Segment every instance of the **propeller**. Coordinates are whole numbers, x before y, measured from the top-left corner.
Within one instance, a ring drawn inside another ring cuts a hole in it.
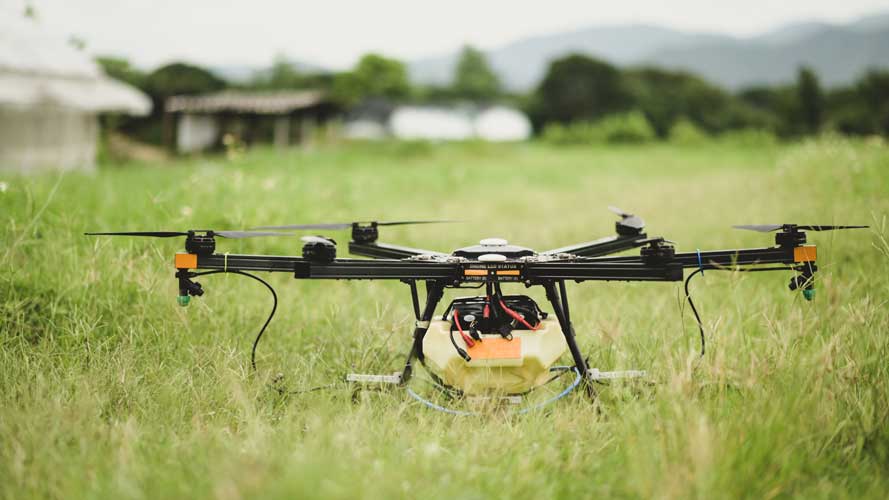
[[[311,230],[315,229],[328,230],[348,229],[357,224],[368,224],[372,226],[386,226],[409,225],[427,224],[450,223],[462,222],[453,220],[417,220],[415,221],[386,221],[382,222],[374,221],[361,221],[341,223],[300,224],[296,225],[264,226],[253,228],[254,229],[289,230]]]
[[[337,244],[334,240],[320,236],[303,236],[299,239],[305,243],[312,243],[333,244]]]
[[[764,224],[762,225],[734,225],[733,228],[761,232],[772,232],[781,229],[786,231],[801,230],[821,231],[847,229],[867,228],[870,226],[862,225],[807,225],[785,224]]]
[[[292,236],[288,233],[251,231],[222,231],[200,230],[190,232],[203,232],[210,236],[217,236],[225,238],[234,239],[269,236]],[[136,231],[132,232],[97,232],[83,233],[87,235],[116,236],[131,236],[148,237],[167,238],[181,236],[189,236],[189,232],[151,231]]]
[[[640,230],[643,229],[645,224],[643,219],[635,214],[629,213],[615,206],[608,206],[608,210],[609,210],[617,215],[621,218],[620,224],[627,227]]]

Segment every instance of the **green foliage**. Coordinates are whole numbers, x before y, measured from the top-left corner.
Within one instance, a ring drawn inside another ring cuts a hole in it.
[[[671,127],[669,133],[669,139],[671,143],[686,145],[700,145],[710,140],[710,136],[706,132],[696,125],[690,120],[686,118],[680,118]]]
[[[656,134],[646,118],[641,112],[635,111],[633,112],[612,114],[593,122],[580,121],[567,124],[551,123],[544,128],[543,135],[544,141],[554,144],[633,143],[642,143],[656,139]]]
[[[797,95],[799,111],[799,115],[798,121],[805,132],[809,134],[815,134],[821,129],[824,103],[820,85],[816,74],[810,67],[803,67],[799,69],[797,83]]]
[[[605,62],[582,55],[575,54],[552,61],[547,72],[537,90],[531,112],[534,122],[540,124],[552,122],[568,123],[576,121],[589,121],[614,113],[629,110],[633,102],[632,96],[623,77],[617,68]]]
[[[844,133],[864,135],[873,134],[880,134],[889,136],[889,71],[883,70],[872,70],[867,73],[859,80],[855,86],[836,90],[828,95],[828,114],[832,127]]]
[[[226,82],[207,70],[198,66],[182,63],[173,63],[161,67],[148,74],[145,80],[144,88],[154,100],[156,104],[161,104],[160,109],[164,100],[171,96],[209,93],[221,90],[226,87]],[[155,110],[159,111],[157,105]]]
[[[717,137],[718,143],[736,147],[751,148],[774,147],[778,142],[778,137],[772,132],[768,130],[759,128],[746,128],[744,129],[736,129],[724,132]]]
[[[696,126],[709,133],[716,133],[733,128],[754,127],[768,127],[768,117],[746,105],[730,94],[694,75],[684,72],[664,70],[657,68],[646,67],[627,71],[626,76],[632,90],[635,105],[645,113],[660,138],[666,138],[676,122],[683,118],[689,120]]]
[[[126,58],[112,57],[97,57],[96,61],[107,75],[128,84],[141,89],[145,88],[145,82],[146,76],[144,72],[134,67]]]
[[[795,121],[799,115],[797,111],[797,93],[794,86],[788,86],[766,87],[762,86],[745,89],[737,94],[741,101],[762,113],[770,115],[774,126],[769,127],[782,137],[788,137],[798,133],[799,128]]]
[[[248,89],[266,90],[311,89],[330,89],[333,83],[333,76],[326,73],[307,73],[299,70],[296,64],[281,56],[277,56],[270,68],[257,72],[246,86]]]
[[[400,61],[375,54],[367,54],[361,58],[353,70],[336,76],[333,83],[333,94],[335,99],[344,104],[351,105],[369,98],[385,98],[397,100],[407,98],[411,92],[406,69]]]
[[[471,46],[466,45],[462,50],[456,67],[452,86],[454,94],[458,97],[475,101],[489,101],[495,99],[501,92],[499,79],[488,63],[483,52]]]

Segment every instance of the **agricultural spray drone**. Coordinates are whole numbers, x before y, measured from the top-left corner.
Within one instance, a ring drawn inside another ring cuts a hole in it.
[[[362,222],[258,227],[275,232],[191,230],[186,232],[123,232],[86,234],[161,237],[185,236],[185,252],[177,253],[174,260],[181,306],[205,292],[196,277],[218,273],[239,273],[261,282],[276,296],[272,286],[249,272],[288,272],[298,279],[356,280],[398,280],[409,286],[415,318],[412,339],[402,370],[391,375],[348,375],[350,382],[407,385],[413,375],[416,361],[423,365],[437,387],[451,394],[473,396],[499,394],[502,399],[527,394],[565,373],[574,373],[574,382],[553,400],[582,384],[591,398],[595,396],[594,382],[612,378],[644,376],[642,371],[606,372],[591,368],[576,344],[565,281],[637,281],[654,282],[685,281],[685,292],[699,325],[704,353],[704,330],[688,291],[688,280],[705,270],[760,271],[794,271],[788,288],[801,291],[807,301],[815,297],[816,247],[807,243],[807,231],[863,228],[868,226],[756,225],[734,227],[763,232],[775,232],[775,246],[762,248],[677,252],[671,240],[646,235],[642,218],[610,207],[619,216],[613,236],[539,252],[494,238],[446,253],[378,242],[381,227],[449,221]],[[351,229],[349,253],[371,259],[338,258],[335,240],[321,236],[303,236],[302,256],[281,256],[216,253],[216,239],[293,234],[279,232],[297,230],[330,231]],[[543,286],[552,313],[545,312],[527,295],[506,295],[504,285]],[[483,294],[455,299],[439,316],[435,312],[446,288],[484,288]],[[255,348],[274,314],[275,307],[254,342],[251,360],[255,369]],[[437,409],[459,413],[424,399],[408,387],[410,395]],[[554,366],[567,350],[570,354],[572,366]],[[639,255],[608,256],[639,247]],[[425,283],[425,299],[421,302],[418,284]]]

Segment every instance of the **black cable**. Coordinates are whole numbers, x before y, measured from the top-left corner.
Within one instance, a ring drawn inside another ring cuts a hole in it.
[[[264,333],[276,312],[278,301],[277,294],[271,285],[264,280],[252,274],[238,270],[217,270],[200,273],[195,273],[193,277],[203,276],[221,273],[232,273],[242,275],[248,277],[261,283],[271,292],[273,299],[273,306],[265,322],[256,336],[251,349],[251,365],[254,372],[257,370],[255,361],[256,353],[259,343]]]
[[[686,299],[692,310],[700,330],[701,346],[701,357],[705,356],[705,348],[706,346],[705,335],[701,319],[690,295],[689,288],[689,283],[692,277],[704,271],[704,267],[701,267],[690,274],[686,279],[684,285]],[[757,272],[783,270],[796,270],[791,266],[785,266],[743,269],[717,266],[706,268],[717,271],[744,272]]]
[[[703,268],[699,268],[688,276],[685,281],[684,286],[686,298],[692,310],[700,330],[701,348],[700,356],[703,357],[705,354],[706,343],[704,330],[700,316],[694,304],[689,291],[689,283],[692,278],[699,273],[703,273]]]
[[[205,276],[214,274],[227,273],[239,274],[248,277],[261,283],[271,292],[273,300],[273,306],[266,320],[254,339],[251,351],[251,365],[253,372],[257,371],[255,359],[259,343],[276,312],[278,303],[277,295],[274,289],[269,283],[255,275],[239,270],[215,270],[201,273],[194,273],[193,277]],[[269,386],[274,389],[280,394],[300,394],[318,391],[338,386],[342,382],[334,382],[334,383],[293,391],[288,391],[270,384]]]
[[[469,355],[466,351],[459,347],[454,338],[454,329],[452,324],[449,333],[449,337],[452,344],[457,353],[467,362],[471,361],[471,357]],[[458,320],[455,315],[454,317],[455,321],[459,321]]]

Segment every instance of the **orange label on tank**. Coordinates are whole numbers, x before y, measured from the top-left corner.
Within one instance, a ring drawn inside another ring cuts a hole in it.
[[[467,349],[467,353],[474,359],[520,359],[522,354],[521,343],[522,338],[514,338],[510,340],[504,338],[490,337],[484,338],[481,342],[476,341],[474,346]]]

